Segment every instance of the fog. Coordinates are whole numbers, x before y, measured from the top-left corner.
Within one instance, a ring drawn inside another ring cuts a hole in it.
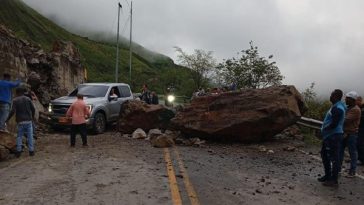
[[[272,55],[285,78],[283,83],[295,85],[301,90],[310,86],[311,82],[316,82],[316,91],[322,95],[328,95],[334,88],[339,88],[346,92],[354,89],[364,96],[363,76],[364,36],[364,0],[349,0],[345,1],[331,0],[302,0],[298,1],[284,0],[194,0],[134,0],[133,5],[133,40],[147,48],[176,59],[176,55],[173,47],[178,46],[189,53],[196,49],[212,50],[218,61],[228,58],[235,57],[237,52],[248,48],[249,41],[253,41],[263,56]],[[54,20],[60,25],[71,31],[83,34],[94,32],[104,32],[108,34],[116,34],[117,18],[117,5],[118,1],[114,0],[23,0],[29,5],[42,14]],[[130,5],[126,0],[120,1],[123,6],[120,25],[123,36],[128,37],[129,26],[127,22]]]

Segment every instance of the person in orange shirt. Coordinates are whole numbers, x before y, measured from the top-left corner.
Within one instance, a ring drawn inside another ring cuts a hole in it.
[[[71,131],[70,138],[70,143],[71,147],[75,147],[75,141],[76,135],[79,133],[81,135],[83,146],[88,146],[87,143],[87,135],[86,118],[88,118],[90,114],[90,112],[88,108],[83,100],[83,95],[79,94],[77,94],[77,100],[71,105],[66,114],[67,117],[71,117],[72,119]]]

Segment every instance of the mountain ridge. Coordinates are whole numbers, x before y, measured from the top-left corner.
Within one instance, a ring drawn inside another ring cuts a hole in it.
[[[88,78],[92,82],[109,82],[114,80],[116,46],[108,42],[102,42],[93,40],[89,37],[84,37],[74,34],[59,26],[50,20],[43,16],[20,0],[0,0],[0,24],[3,24],[12,30],[16,36],[39,46],[47,51],[51,50],[54,42],[58,40],[69,41],[75,44],[81,54],[81,63],[87,68],[88,74]],[[119,81],[130,83],[134,89],[140,88],[143,83],[151,84],[154,89],[160,93],[165,91],[166,88],[171,84],[176,87],[181,87],[186,94],[191,92],[191,88],[186,89],[190,85],[181,85],[188,81],[190,70],[174,64],[173,60],[168,57],[155,60],[147,59],[134,51],[132,57],[132,81],[129,82],[129,55],[128,45],[120,44],[120,50]],[[171,76],[172,72],[175,76]]]

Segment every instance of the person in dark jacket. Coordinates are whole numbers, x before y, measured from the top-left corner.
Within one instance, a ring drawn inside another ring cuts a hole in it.
[[[345,105],[341,100],[343,96],[343,92],[337,88],[331,93],[330,100],[332,104],[331,108],[328,111],[324,119],[323,124],[321,128],[321,133],[323,137],[321,153],[322,160],[324,168],[325,175],[317,180],[323,183],[323,185],[328,186],[338,186],[338,175],[340,168],[340,155],[339,153],[343,137],[344,130],[343,129],[346,109]]]
[[[148,88],[148,85],[146,84],[144,84],[142,89],[141,100],[148,104],[151,104],[151,94]]]
[[[3,76],[3,80],[0,80],[0,131],[6,131],[5,122],[8,117],[10,111],[12,94],[12,88],[19,86],[20,82],[19,80],[18,80],[14,82],[10,81],[11,77],[9,74],[5,73]]]
[[[24,88],[18,87],[16,90],[16,97],[14,98],[12,103],[13,103],[11,111],[7,120],[8,121],[15,114],[17,125],[17,152],[15,156],[20,157],[22,150],[22,138],[26,133],[27,137],[27,138],[29,153],[30,156],[34,156],[33,132],[33,128],[32,123],[34,119],[35,111],[34,105],[28,97],[24,96],[24,92],[25,92]]]
[[[155,105],[159,104],[158,94],[157,96],[156,92],[153,91],[151,94],[151,104],[155,104]]]

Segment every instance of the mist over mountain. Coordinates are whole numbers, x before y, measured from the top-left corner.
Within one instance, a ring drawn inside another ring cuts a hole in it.
[[[77,49],[80,54],[80,60],[83,68],[87,70],[88,82],[114,82],[115,78],[116,47],[115,42],[101,41],[96,41],[82,35],[72,33],[42,15],[19,0],[0,0],[0,24],[13,31],[17,38],[27,41],[48,52],[52,51],[57,41],[71,42]],[[149,84],[152,89],[159,93],[164,93],[167,87],[172,84],[179,88],[178,93],[185,95],[190,95],[194,89],[190,81],[190,70],[176,65],[169,57],[150,51],[136,44],[133,45],[134,47],[132,55],[132,68],[129,67],[129,45],[125,43],[121,43],[119,55],[119,69],[118,82],[128,82],[136,92],[140,92],[141,86],[145,83]],[[10,66],[7,70],[15,69]]]

